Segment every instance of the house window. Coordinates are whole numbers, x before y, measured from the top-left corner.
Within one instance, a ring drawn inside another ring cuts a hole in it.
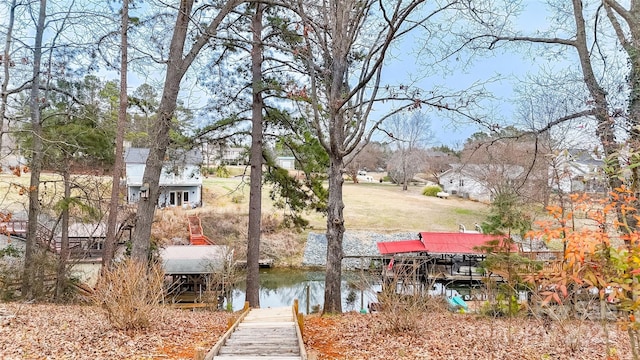
[[[99,240],[97,240],[90,243],[90,249],[95,250],[103,250],[104,246],[104,242]]]
[[[176,204],[176,193],[174,192],[170,192],[169,195],[169,205],[171,206],[175,206]]]
[[[183,195],[182,197],[183,203],[188,203],[189,201],[189,193],[190,192],[186,191],[184,193],[183,191]]]
[[[464,187],[464,179],[460,179],[459,181],[459,185],[460,187]]]

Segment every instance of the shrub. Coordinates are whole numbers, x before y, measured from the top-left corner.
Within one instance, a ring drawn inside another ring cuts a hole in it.
[[[215,170],[215,176],[221,178],[229,178],[230,176],[230,172],[228,168],[223,165],[219,165]]]
[[[485,301],[479,310],[479,313],[482,315],[492,317],[498,317],[513,316],[517,314],[520,310],[520,306],[515,295],[510,295],[501,293],[496,296],[495,301]]]
[[[100,279],[93,297],[93,302],[103,308],[110,323],[117,329],[128,330],[147,328],[152,322],[160,318],[161,312],[160,304],[164,294],[163,284],[164,276],[161,265],[156,263],[148,264],[129,260],[115,265],[112,269],[105,272]]]
[[[442,191],[441,187],[437,185],[429,185],[431,186],[427,186],[422,190],[422,194],[425,196],[429,196],[433,197],[437,196],[437,193]]]
[[[21,251],[9,244],[6,248],[0,250],[0,301],[6,301],[15,300],[21,283],[21,278],[23,263],[21,259]]]
[[[244,195],[240,194],[238,195],[234,195],[231,200],[233,204],[241,204],[245,199]]]
[[[380,317],[382,318],[383,330],[388,332],[397,334],[406,333],[410,335],[415,335],[419,334],[425,315],[435,311],[444,311],[446,304],[444,297],[432,297],[425,294],[399,294],[394,292],[395,289],[388,289],[378,294],[378,300],[381,306]]]

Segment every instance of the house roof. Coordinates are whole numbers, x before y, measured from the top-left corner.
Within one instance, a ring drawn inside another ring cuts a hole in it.
[[[523,174],[524,170],[523,166],[508,164],[474,164],[457,163],[453,164],[449,164],[452,168],[439,175],[442,177],[450,175],[460,174],[472,177],[477,177],[490,172],[498,172],[509,178],[514,179]]]
[[[602,166],[604,161],[595,157],[592,151],[588,150],[578,149],[568,149],[567,152],[570,159],[575,162],[589,165]]]
[[[106,223],[100,223],[97,224],[93,223],[89,224],[81,223],[74,223],[69,225],[69,229],[68,233],[69,237],[74,238],[92,238],[90,237],[99,238],[106,237]]]
[[[124,158],[125,163],[143,164],[146,163],[148,156],[150,150],[146,148],[126,148]]]
[[[201,164],[203,160],[202,152],[196,149],[192,149],[187,151],[181,150],[167,150],[167,156],[170,160],[182,162],[186,164],[195,165]],[[149,155],[150,149],[146,148],[127,148],[124,157],[125,163],[130,164],[145,164]]]
[[[415,240],[406,240],[387,242],[378,242],[377,245],[380,253],[384,255],[401,253],[418,252],[423,252],[439,254],[481,254],[483,253],[475,248],[486,245],[490,241],[495,240],[500,237],[495,235],[454,232],[420,232],[417,236],[421,239]],[[515,244],[511,250],[517,251]]]
[[[426,251],[425,247],[421,240],[399,240],[401,241],[383,242],[378,242],[377,244],[379,252],[384,255],[391,254],[399,253],[422,252]]]

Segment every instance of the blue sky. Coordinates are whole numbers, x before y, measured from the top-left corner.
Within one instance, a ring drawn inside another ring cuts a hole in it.
[[[535,60],[531,60],[521,53],[506,53],[502,51],[497,51],[493,54],[480,56],[467,68],[462,71],[456,71],[451,75],[444,77],[433,77],[421,80],[416,85],[423,89],[428,90],[438,84],[444,84],[453,91],[467,88],[470,84],[494,77],[500,77],[503,79],[486,85],[487,89],[498,98],[492,104],[490,109],[503,119],[496,119],[496,122],[512,122],[515,103],[514,87],[520,78],[531,72],[535,72],[537,67]],[[431,129],[434,135],[431,146],[444,145],[459,148],[470,135],[480,130],[477,126],[458,122],[453,122],[443,116],[438,112],[432,112],[430,116],[432,123]],[[420,69],[410,48],[416,39],[406,38],[407,45],[400,45],[401,51],[396,51],[384,70],[385,77],[391,82],[407,84],[409,79],[419,77]],[[539,0],[526,0],[527,11],[515,21],[519,30],[530,32],[546,24],[544,8]],[[181,99],[188,107],[199,108],[206,102],[206,95],[188,75],[183,82]],[[144,82],[148,83],[156,87],[160,93],[162,88],[163,72],[150,71],[145,74],[141,74],[131,71],[129,75],[129,88],[131,92]],[[407,47],[406,54],[401,53],[403,47]],[[116,78],[112,71],[107,77]]]
[[[513,123],[516,106],[516,97],[514,90],[520,79],[531,73],[535,73],[538,69],[542,62],[547,63],[543,58],[535,59],[523,52],[496,50],[497,51],[479,56],[467,68],[454,70],[452,75],[444,76],[433,76],[419,81],[415,85],[424,90],[428,90],[438,85],[443,84],[453,91],[465,89],[477,82],[481,82],[494,77],[502,80],[489,82],[484,87],[497,98],[491,104],[486,110],[496,114],[495,123]],[[450,120],[437,111],[433,111],[429,116],[432,123],[431,129],[434,133],[433,146],[446,145],[452,147],[460,148],[466,139],[472,134],[483,129],[473,124]],[[417,64],[411,48],[416,43],[416,39],[408,37],[387,63],[385,70],[385,78],[389,81],[399,84],[420,77],[421,68]],[[546,10],[543,3],[537,0],[526,0],[525,5],[525,11],[513,21],[517,30],[528,33],[533,33],[548,26]],[[459,66],[454,59],[451,63],[452,68]]]

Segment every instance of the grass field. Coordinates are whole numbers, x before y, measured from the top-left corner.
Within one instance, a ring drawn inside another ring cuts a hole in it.
[[[484,221],[489,208],[486,204],[456,198],[442,199],[421,195],[422,186],[410,186],[408,191],[402,191],[402,187],[386,183],[363,183],[355,184],[346,181],[344,187],[344,211],[346,230],[373,230],[382,232],[411,231],[458,231],[458,224],[463,224],[468,228],[473,228],[474,223]],[[209,199],[205,198],[205,209],[214,208],[218,211],[237,211],[241,213],[248,212],[249,191],[248,184],[243,185],[239,177],[225,179],[217,178],[206,178],[203,186]],[[326,219],[316,213],[308,213],[304,215],[310,222],[310,226],[313,231],[324,230]],[[280,210],[274,209],[268,195],[268,188],[263,187],[263,214],[278,214]]]

